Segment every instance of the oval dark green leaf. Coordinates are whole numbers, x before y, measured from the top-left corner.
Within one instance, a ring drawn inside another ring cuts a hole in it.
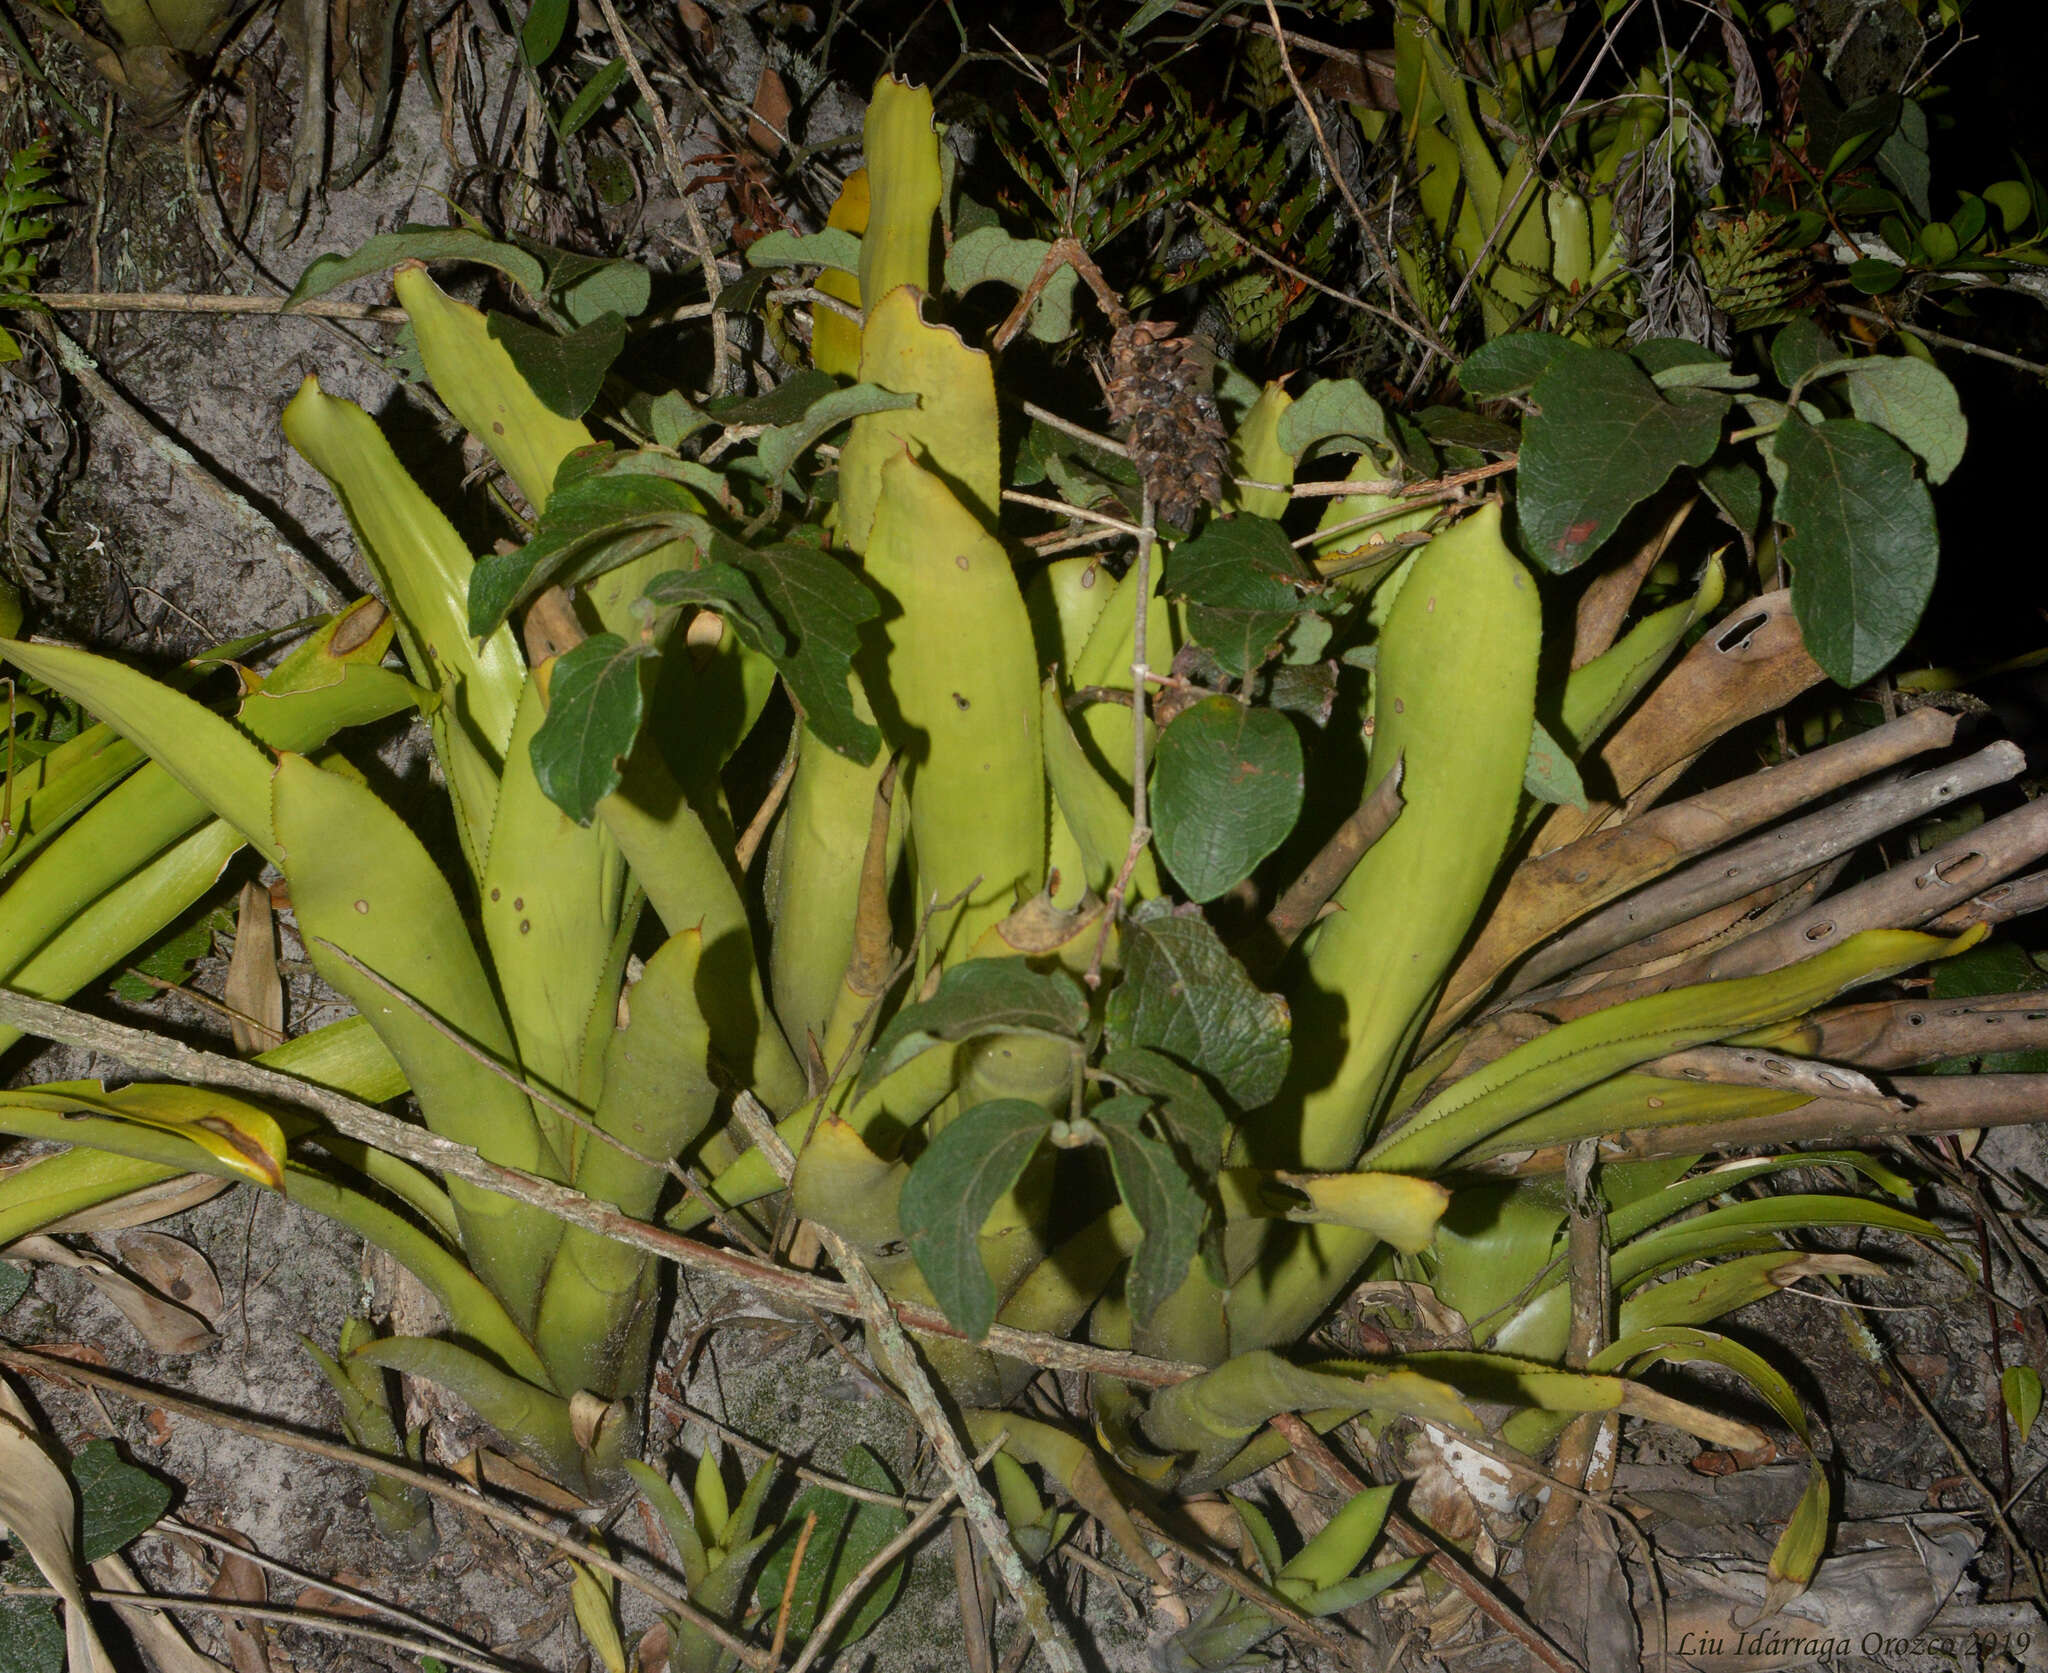
[[[1178,715],[1160,736],[1150,792],[1158,851],[1190,899],[1211,901],[1245,879],[1291,833],[1303,802],[1303,761],[1299,738],[1287,717],[1270,709],[1249,707],[1223,695],[1202,700]]]

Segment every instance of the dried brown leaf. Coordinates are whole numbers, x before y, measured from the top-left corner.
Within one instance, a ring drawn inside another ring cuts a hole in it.
[[[225,981],[223,1000],[230,1013],[235,1051],[246,1056],[284,1044],[284,993],[277,962],[275,932],[269,891],[254,882],[243,885],[238,906],[237,931]]]
[[[12,1257],[40,1261],[81,1271],[121,1312],[155,1352],[168,1357],[188,1355],[206,1347],[216,1338],[206,1322],[180,1305],[147,1290],[106,1261],[82,1255],[51,1238],[38,1236],[19,1240],[9,1248]]]
[[[221,1285],[204,1255],[192,1245],[165,1233],[135,1230],[114,1240],[121,1259],[128,1269],[155,1291],[214,1325],[222,1315],[225,1304]]]

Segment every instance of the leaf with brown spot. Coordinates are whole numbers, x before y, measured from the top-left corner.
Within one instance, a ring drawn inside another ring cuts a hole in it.
[[[142,1287],[106,1261],[76,1253],[52,1238],[37,1236],[19,1240],[9,1248],[13,1257],[41,1261],[81,1271],[135,1328],[151,1348],[160,1355],[175,1357],[193,1354],[216,1340],[210,1327],[194,1313]]]
[[[152,1289],[214,1325],[224,1310],[224,1297],[218,1280],[204,1255],[194,1246],[167,1234],[138,1229],[114,1240],[123,1264]]]

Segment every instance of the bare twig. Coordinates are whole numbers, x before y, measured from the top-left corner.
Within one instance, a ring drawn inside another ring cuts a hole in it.
[[[174,1515],[164,1517],[150,1532],[156,1536],[174,1535],[226,1552],[293,1581],[385,1615],[461,1649],[474,1648],[466,1640],[430,1619],[368,1592],[353,1587],[336,1578],[303,1571],[258,1551],[252,1551],[223,1538],[220,1534],[189,1524]]]
[[[963,1645],[968,1661],[968,1673],[993,1673],[992,1646],[972,1533],[963,1517],[955,1517],[950,1521],[949,1534],[956,1592],[961,1616]]]
[[[887,1542],[856,1573],[818,1621],[790,1673],[806,1673],[830,1647],[833,1633],[871,1588],[904,1553],[922,1540],[934,1523],[949,1510],[957,1494],[955,1485],[949,1485]],[[972,1459],[971,1468],[978,1472],[1009,1438],[1005,1430]]]
[[[231,297],[210,291],[187,293],[180,291],[38,291],[33,298],[53,313],[206,313],[210,315],[269,315],[286,312],[284,297]],[[291,308],[292,316],[310,319],[373,319],[384,326],[406,325],[406,309],[373,303],[339,303],[320,296]]]
[[[1279,490],[1296,499],[1347,498],[1368,495],[1398,495],[1414,504],[1403,508],[1408,510],[1454,491],[1517,469],[1519,456],[1512,454],[1485,464],[1416,483],[1406,483],[1396,480],[1358,481],[1317,481],[1286,484],[1264,484],[1236,478],[1237,486]]]
[[[1235,30],[1275,38],[1274,26],[1234,15],[1218,15],[1219,9],[1215,4],[1200,4],[1193,0],[1175,0],[1170,9],[1177,14],[1204,20],[1214,19],[1217,23]],[[1366,60],[1361,53],[1288,30],[1279,30],[1277,38],[1284,43],[1315,55],[1362,68]]]
[[[797,764],[796,734],[793,733],[785,758],[764,799],[735,845],[734,861],[742,875],[747,872],[789,790]]]
[[[2044,1590],[2042,1575],[2031,1550],[2021,1539],[2011,1523],[2004,1505],[1985,1482],[1968,1457],[1936,1415],[1909,1375],[1893,1356],[1888,1355],[1893,1371],[1924,1419],[1940,1439],[1961,1473],[1978,1493],[2006,1541],[2016,1564],[2022,1567],[2026,1578],[2026,1588],[2037,1604],[2048,1606],[2048,1590]]]
[[[417,1657],[431,1657],[480,1673],[510,1673],[510,1663],[481,1657],[441,1641],[419,1641],[375,1626],[301,1608],[256,1605],[218,1596],[199,1597],[88,1587],[85,1597],[126,1610],[136,1609],[234,1617],[302,1628],[314,1632],[377,1642]],[[58,1598],[54,1588],[0,1583],[0,1597]],[[250,1553],[238,1549],[236,1555],[246,1558]]]
[[[1890,1077],[1888,1084],[1894,1096],[1881,1102],[1855,1098],[1815,1098],[1783,1113],[1717,1121],[1638,1126],[1608,1134],[1601,1141],[1602,1161],[1611,1164],[1677,1155],[1779,1152],[1807,1145],[1828,1149],[1890,1137],[1919,1136],[2037,1123],[2048,1106],[2048,1074],[2002,1073],[1991,1075]],[[1517,1144],[1511,1138],[1487,1140],[1456,1162],[1459,1173],[1522,1177],[1559,1172],[1564,1160],[1562,1146]]]
[[[1340,825],[1311,862],[1281,896],[1265,919],[1252,951],[1258,969],[1271,972],[1309,926],[1366,853],[1391,826],[1402,810],[1401,783],[1405,764],[1399,757],[1360,807]]]
[[[1952,765],[1894,777],[1739,844],[1722,849],[1586,917],[1523,963],[1506,990],[1517,995],[1615,950],[1841,855],[1884,833],[2016,777],[2026,764],[2023,750],[2003,739]]]
[[[647,106],[655,129],[664,168],[679,199],[707,286],[707,301],[715,305],[722,286],[714,248],[693,194],[664,104],[648,77],[631,38],[620,17],[613,0],[598,0],[600,10],[638,93]],[[727,390],[731,353],[724,322],[715,309],[710,315],[713,343],[712,393],[719,394]]]
[[[1893,318],[1874,311],[1836,302],[1836,310],[1850,317],[1911,335],[1934,346],[1948,348],[1990,360],[2041,378],[2048,378],[2048,364],[2031,362],[2005,352]]]
[[[1003,489],[1001,496],[1004,501],[1021,504],[1058,514],[1076,520],[1095,524],[1128,536],[1138,537],[1144,531],[1127,521],[1055,498],[1030,494],[1015,489]]]
[[[650,1169],[668,1173],[680,1183],[687,1183],[683,1170],[674,1161],[645,1154],[603,1130],[585,1112],[511,1069],[372,967],[324,937],[312,937],[322,949],[345,964],[399,1004],[485,1070],[585,1134]]]
[[[325,173],[329,141],[329,71],[330,21],[326,0],[294,0],[290,11],[297,25],[301,84],[291,149],[291,171],[273,235],[288,244],[302,228],[312,199],[320,191]],[[248,119],[251,133],[258,127],[253,116]],[[387,74],[391,48],[387,46]]]
[[[817,1511],[813,1510],[807,1514],[797,1537],[779,1604],[769,1652],[770,1665],[780,1665],[797,1583],[808,1547],[818,1521]]]
[[[0,990],[0,1023],[46,1038],[109,1054],[137,1068],[193,1083],[240,1090],[318,1114],[341,1135],[508,1198],[692,1269],[705,1271],[791,1301],[850,1318],[865,1316],[848,1286],[803,1273],[788,1271],[737,1250],[725,1249],[634,1219],[557,1182],[487,1161],[471,1147],[448,1140],[323,1086],[27,996]],[[1106,1375],[1152,1388],[1172,1385],[1204,1371],[1201,1366],[1102,1348],[997,1324],[985,1342],[991,1350],[1043,1367]],[[918,1334],[957,1339],[962,1334],[935,1309],[901,1303],[896,1317]],[[89,1118],[80,1119],[71,1136],[90,1131]]]
[[[1107,435],[1092,431],[1036,403],[1026,401],[1021,404],[1021,409],[1026,415],[1091,446],[1119,457],[1129,457],[1126,445]]]
[[[864,314],[858,307],[810,285],[774,289],[768,293],[770,299],[779,302],[802,302],[837,314],[857,327],[864,325]]]
[[[870,1333],[870,1348],[883,1370],[904,1394],[963,1508],[1052,1673],[1081,1673],[1081,1662],[1064,1628],[1053,1615],[1042,1585],[1023,1563],[999,1510],[976,1474],[977,1466],[969,1457],[897,1315],[858,1251],[828,1225],[818,1224],[819,1235],[852,1294]],[[734,1119],[787,1184],[794,1176],[795,1158],[778,1133],[767,1111],[744,1091],[735,1099]],[[821,1630],[810,1642],[822,1646],[826,1635]],[[937,1514],[930,1506],[920,1517]]]

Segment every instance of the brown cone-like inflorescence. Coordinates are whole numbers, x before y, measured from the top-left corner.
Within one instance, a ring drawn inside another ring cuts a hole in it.
[[[1202,506],[1217,504],[1230,469],[1228,441],[1210,385],[1210,361],[1191,337],[1171,337],[1172,323],[1128,320],[1117,328],[1112,345],[1112,374],[1105,393],[1112,422],[1126,426],[1131,457],[1146,484],[1159,521],[1185,531]]]

